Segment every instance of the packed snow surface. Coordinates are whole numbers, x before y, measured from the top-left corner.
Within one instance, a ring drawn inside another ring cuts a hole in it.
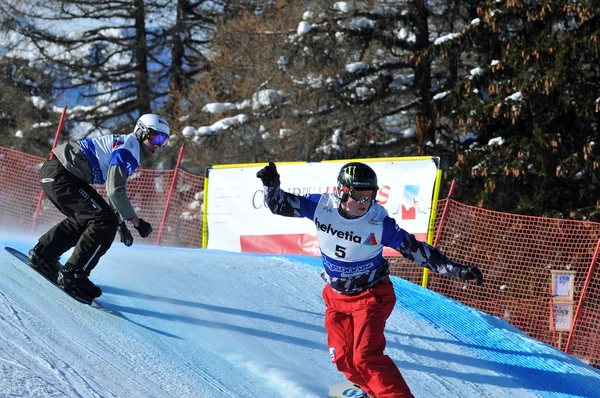
[[[105,292],[98,300],[106,311],[80,304],[51,285],[3,249],[0,253],[0,397],[194,397],[221,398],[268,397],[303,398],[326,397],[329,387],[345,379],[330,361],[323,322],[324,306],[321,293],[324,284],[319,275],[318,258],[245,255],[208,250],[155,247],[138,244],[128,248],[116,242],[90,276]],[[504,322],[398,278],[393,278],[398,302],[387,326],[387,353],[399,367],[416,397],[472,398],[493,397],[599,397],[600,372],[573,357],[530,338]],[[3,233],[0,237],[1,246],[11,246],[25,252],[35,244],[37,238]]]

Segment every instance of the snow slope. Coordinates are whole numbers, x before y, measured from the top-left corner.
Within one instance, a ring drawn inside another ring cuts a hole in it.
[[[324,305],[321,296],[322,283],[317,259],[253,256],[195,249],[161,248],[137,245],[127,248],[116,242],[92,274],[92,279],[103,288],[104,294],[98,301],[113,313],[101,311],[76,302],[52,286],[5,251],[0,250],[0,397],[206,397],[210,398],[279,397],[326,397],[328,389],[344,378],[330,361],[323,322]],[[526,336],[506,323],[397,278],[393,278],[399,302],[388,322],[386,351],[399,367],[416,397],[453,397],[470,398],[495,397],[599,397],[600,372],[574,358]],[[35,238],[0,234],[0,245],[27,251],[35,242]]]

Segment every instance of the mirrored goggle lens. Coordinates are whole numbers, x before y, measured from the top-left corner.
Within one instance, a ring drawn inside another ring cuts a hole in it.
[[[350,197],[354,200],[359,203],[362,203],[367,202],[373,200],[375,195],[375,191],[374,190],[366,191],[359,191],[351,190],[350,193]]]
[[[166,134],[158,132],[152,132],[149,136],[149,140],[152,144],[160,146],[164,146],[167,142],[169,138]]]

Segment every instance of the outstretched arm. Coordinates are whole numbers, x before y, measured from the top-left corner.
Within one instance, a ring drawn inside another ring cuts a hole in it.
[[[426,243],[418,240],[411,234],[400,228],[393,219],[389,218],[386,221],[390,227],[393,222],[393,231],[390,236],[388,245],[395,248],[398,251],[406,258],[439,274],[448,276],[464,280],[475,280],[477,285],[483,284],[483,277],[481,272],[476,266],[465,266],[452,261],[445,256],[441,251]]]

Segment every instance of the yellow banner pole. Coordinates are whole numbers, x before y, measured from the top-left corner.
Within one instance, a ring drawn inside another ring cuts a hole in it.
[[[441,185],[442,175],[442,170],[438,168],[436,179],[430,216],[428,232],[427,239],[427,243],[431,245],[433,244],[435,224],[436,215],[440,189]],[[422,283],[422,287],[427,288],[429,279],[429,271],[428,267],[423,269]]]
[[[207,219],[208,197],[208,192],[209,174],[210,166],[206,168],[203,186],[204,191],[203,192],[203,207],[202,230],[202,248],[207,248],[208,240],[208,223]]]

